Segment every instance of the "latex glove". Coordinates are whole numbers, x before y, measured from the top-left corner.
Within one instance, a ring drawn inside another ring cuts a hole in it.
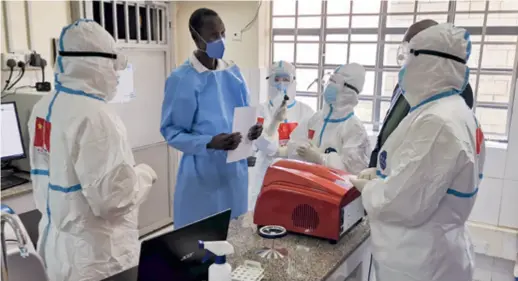
[[[371,180],[375,179],[377,176],[376,172],[376,168],[369,168],[361,171],[358,176],[358,179],[362,179]]]
[[[281,104],[279,108],[274,112],[273,119],[274,120],[278,122],[281,122],[287,119],[287,101],[288,100],[284,99]]]
[[[299,146],[296,150],[298,152],[297,153],[300,157],[306,161],[318,164],[322,164],[324,162],[322,158],[322,153],[319,152],[316,147],[315,147],[310,143]]]
[[[157,179],[157,175],[156,173],[149,165],[145,164],[141,164],[137,165],[137,167],[145,171],[150,175],[152,180],[152,184],[154,184],[155,183]]]
[[[282,122],[287,119],[287,99],[284,99],[281,104],[279,108],[274,112],[273,117],[270,123],[267,127],[265,131],[267,135],[271,137],[274,136],[277,131],[280,124]]]
[[[359,179],[361,178],[356,179],[350,178],[350,181],[358,191],[362,192],[365,186],[370,180],[364,179]]]
[[[211,141],[207,144],[207,148],[211,149],[220,150],[232,150],[236,149],[240,142],[241,142],[242,138],[241,134],[238,131],[237,133],[227,134],[224,133],[214,136]]]
[[[283,146],[279,147],[277,151],[276,156],[285,158],[288,157],[288,151],[287,146]]]
[[[248,139],[251,141],[258,139],[261,135],[263,130],[263,126],[261,124],[257,124],[253,126],[249,129],[248,135]]]

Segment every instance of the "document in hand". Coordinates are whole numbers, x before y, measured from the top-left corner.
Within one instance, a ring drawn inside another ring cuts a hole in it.
[[[234,111],[233,125],[232,132],[240,132],[242,136],[242,140],[238,147],[234,150],[228,151],[227,158],[227,163],[235,162],[252,156],[253,152],[253,141],[248,140],[248,132],[251,127],[256,124],[257,118],[257,113],[255,107],[236,107]]]

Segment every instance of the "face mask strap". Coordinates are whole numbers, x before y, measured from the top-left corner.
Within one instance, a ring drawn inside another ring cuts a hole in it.
[[[77,51],[59,51],[59,55],[65,57],[100,57],[117,60],[117,54],[108,53],[100,52],[95,52]]]
[[[438,51],[428,50],[419,50],[411,49],[410,52],[412,54],[416,56],[416,57],[422,54],[435,56],[442,57],[444,58],[453,60],[463,64],[466,64],[466,60],[460,58],[456,56]]]
[[[344,82],[344,86],[352,90],[357,94],[359,94],[359,90],[355,87],[348,83]]]

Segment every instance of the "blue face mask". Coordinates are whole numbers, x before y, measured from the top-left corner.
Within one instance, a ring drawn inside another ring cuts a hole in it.
[[[225,43],[224,38],[220,38],[220,39],[207,43],[206,44],[206,51],[205,51],[210,58],[217,59],[222,59],[225,51]]]
[[[216,59],[222,59],[225,51],[225,41],[223,37],[219,39],[207,43],[199,33],[191,26],[191,30],[195,32],[198,36],[206,45],[206,50],[203,51],[211,58]]]
[[[324,99],[327,104],[332,104],[335,102],[336,102],[338,90],[337,86],[333,84],[328,84],[324,92]]]
[[[275,85],[276,89],[281,92],[283,93],[287,93],[286,92],[289,86],[289,82],[276,82]]]

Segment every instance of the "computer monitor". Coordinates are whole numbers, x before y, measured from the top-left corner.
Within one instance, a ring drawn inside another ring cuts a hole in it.
[[[7,161],[21,159],[26,157],[25,149],[23,143],[21,130],[16,104],[12,102],[1,103],[1,122],[2,126],[1,133],[1,161]]]

